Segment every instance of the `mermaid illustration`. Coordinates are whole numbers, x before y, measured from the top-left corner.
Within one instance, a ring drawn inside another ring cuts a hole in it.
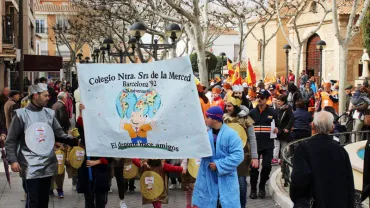
[[[134,92],[127,88],[122,89],[117,97],[116,104],[116,109],[121,119],[120,128],[128,132],[131,139],[132,143],[136,144],[140,143],[144,144],[147,143],[147,132],[151,131],[155,126],[155,122],[152,120],[157,112],[161,105],[161,100],[158,92],[153,89],[149,89],[146,93],[142,95],[138,98]]]

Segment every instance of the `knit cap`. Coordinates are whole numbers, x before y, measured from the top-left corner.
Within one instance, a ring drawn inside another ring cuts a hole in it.
[[[223,115],[224,113],[222,109],[218,106],[214,106],[210,108],[206,111],[206,116],[209,118],[222,122],[223,120]]]

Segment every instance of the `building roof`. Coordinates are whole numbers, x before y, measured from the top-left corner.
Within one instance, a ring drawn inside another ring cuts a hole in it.
[[[79,8],[75,6],[72,5],[71,2],[66,2],[69,4],[65,5],[49,4],[48,4],[40,2],[40,0],[36,0],[36,1],[34,9],[37,12],[75,12],[79,11]]]
[[[348,15],[351,14],[353,4],[353,0],[339,0],[337,1],[338,9],[338,14]],[[359,14],[363,8],[364,0],[359,0],[356,12],[356,14]],[[328,3],[332,4],[332,0],[328,0]]]

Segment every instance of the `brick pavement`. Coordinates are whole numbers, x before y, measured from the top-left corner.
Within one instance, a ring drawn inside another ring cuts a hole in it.
[[[23,190],[21,184],[21,180],[16,173],[11,173],[12,188],[10,189],[6,181],[5,175],[0,169],[0,208],[22,208],[25,206],[23,201],[21,203],[20,199],[23,195]],[[66,178],[64,186],[65,195],[65,199],[59,199],[56,197],[50,197],[49,208],[84,208],[84,196],[78,194],[74,191],[72,191],[71,180]],[[163,205],[164,208],[185,208],[185,196],[183,191],[179,190],[169,190],[169,205]],[[248,199],[247,207],[252,208],[277,208],[280,206],[277,206],[269,194],[264,200],[258,199],[254,200]],[[139,191],[135,192],[135,193],[126,195],[125,200],[129,208],[146,208],[153,207],[150,205],[141,206],[141,195]],[[115,183],[115,179],[113,179],[113,193],[110,193],[108,197],[108,203],[107,208],[119,208],[119,203],[118,192],[117,187]],[[139,187],[139,181],[135,181],[136,183],[136,187]],[[0,167],[3,165],[0,161]],[[273,171],[277,168],[273,167]],[[250,190],[248,187],[248,194]],[[268,190],[267,186],[265,190]]]

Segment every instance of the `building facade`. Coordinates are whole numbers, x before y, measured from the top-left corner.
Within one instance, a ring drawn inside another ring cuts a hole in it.
[[[19,8],[18,1],[0,1],[0,9],[2,20],[0,23],[0,34],[1,38],[0,47],[0,91],[5,87],[9,87],[12,89],[18,89],[19,77],[18,73],[17,52],[19,40]],[[34,7],[35,3],[34,0],[22,0],[23,2],[23,50],[24,54],[37,54],[35,42],[37,38],[35,34],[35,28]],[[34,74],[30,72],[24,72],[24,82],[27,83],[33,78]]]
[[[335,80],[339,80],[339,44],[335,36],[334,29],[332,22],[333,17],[331,12],[326,17],[320,29],[307,40],[303,44],[302,51],[291,50],[289,54],[289,69],[295,72],[298,53],[300,54],[300,64],[299,71],[306,70],[309,75],[319,77],[320,67],[320,51],[316,49],[316,42],[323,39],[326,43],[326,47],[322,52],[322,74],[324,81]],[[272,38],[266,48],[265,61],[265,74],[267,78],[285,76],[286,70],[286,55],[283,46],[288,43],[280,28],[276,36]],[[362,66],[360,62],[362,54],[362,37],[360,31],[352,40],[349,46],[349,50],[347,58],[347,81],[351,83],[360,76]],[[301,38],[309,33],[318,25],[325,12],[319,8],[315,13],[307,11],[297,20],[297,28]],[[247,54],[247,58],[250,58],[251,63],[256,72],[257,78],[261,80],[261,47],[255,38],[250,35],[247,39],[246,50]],[[339,28],[341,35],[345,32],[349,16],[351,9],[351,5],[338,7],[339,23]],[[296,33],[291,22],[294,19],[283,19],[283,27],[293,44],[297,44]],[[272,34],[278,27],[278,20],[274,18],[266,25],[266,34]],[[261,32],[257,30],[253,32],[257,38],[261,36]],[[260,29],[260,24],[255,27]]]
[[[65,63],[70,61],[71,56],[71,52],[69,48],[65,45],[59,43],[57,44],[55,31],[52,29],[58,25],[60,27],[68,27],[68,17],[72,15],[77,15],[78,9],[72,5],[70,0],[36,0],[35,11],[36,24],[35,31],[41,38],[41,40],[37,41],[36,45],[40,52],[40,55],[57,56],[62,56]],[[40,73],[40,77],[41,76],[47,77],[52,80],[56,80],[65,77],[66,70],[63,69],[59,72],[44,72]],[[78,53],[82,53],[84,57],[91,57],[91,50],[89,46],[85,44]],[[74,47],[73,43],[69,44]],[[71,69],[74,71],[74,68]]]

